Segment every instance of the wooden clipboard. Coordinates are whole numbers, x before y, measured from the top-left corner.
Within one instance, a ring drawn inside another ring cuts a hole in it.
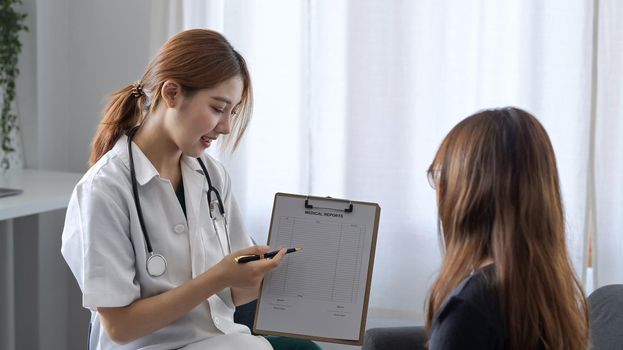
[[[373,267],[380,216],[380,206],[376,203],[283,193],[275,195],[268,240],[268,244],[274,247],[281,245],[292,247],[299,245],[302,250],[286,256],[279,267],[269,273],[262,284],[257,304],[253,332],[260,334],[282,336],[351,345],[363,345]]]

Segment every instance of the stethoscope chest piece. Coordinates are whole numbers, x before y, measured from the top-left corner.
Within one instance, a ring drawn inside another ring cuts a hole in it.
[[[154,254],[152,253],[147,260],[146,267],[148,274],[153,277],[157,277],[163,275],[166,269],[166,259],[160,254]]]

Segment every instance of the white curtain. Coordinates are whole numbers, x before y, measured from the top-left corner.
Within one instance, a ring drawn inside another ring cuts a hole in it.
[[[595,272],[595,287],[616,283],[623,284],[623,2],[614,0],[599,0],[596,36],[596,63],[594,84],[596,88],[593,94],[595,116],[595,134],[594,138],[595,156],[594,162],[595,190],[594,202],[595,208],[594,262]]]
[[[339,197],[378,202],[382,209],[369,312],[370,318],[422,322],[425,296],[439,268],[440,257],[437,233],[434,192],[428,185],[425,172],[442,138],[458,121],[480,109],[512,105],[526,109],[538,117],[550,134],[557,156],[566,213],[569,249],[575,269],[583,279],[586,273],[588,213],[595,207],[597,284],[622,282],[623,260],[621,256],[623,187],[620,183],[623,157],[622,84],[622,5],[614,0],[599,2],[556,0],[387,1],[369,0],[220,0],[206,1],[186,0],[183,5],[184,28],[209,27],[224,33],[249,62],[255,91],[255,112],[251,127],[240,149],[232,157],[216,153],[227,164],[248,225],[257,241],[265,242],[275,191]],[[594,45],[596,17],[599,22],[598,46]]]

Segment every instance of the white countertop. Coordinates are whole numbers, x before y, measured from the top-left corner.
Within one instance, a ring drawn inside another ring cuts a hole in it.
[[[79,173],[72,173],[26,169],[12,169],[3,174],[0,174],[0,187],[22,189],[23,193],[12,196],[0,198],[0,220],[4,220],[59,209],[66,208],[70,198],[73,189],[83,174]]]

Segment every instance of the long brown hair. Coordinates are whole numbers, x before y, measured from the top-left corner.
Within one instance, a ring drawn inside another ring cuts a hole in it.
[[[443,141],[428,171],[436,185],[441,234],[445,242],[445,253],[440,274],[430,291],[428,300],[426,327],[430,333],[434,316],[452,290],[488,257],[494,260],[496,278],[495,285],[504,319],[510,349],[535,349],[542,343],[546,349],[586,349],[589,341],[587,301],[569,260],[565,240],[564,216],[555,157],[548,135],[537,119],[525,111],[515,108],[486,110],[468,117],[453,128]]]
[[[232,133],[226,137],[225,145],[232,145],[232,151],[238,146],[250,119],[252,107],[252,90],[250,76],[244,59],[220,33],[204,29],[192,29],[177,34],[164,44],[151,62],[140,80],[134,84],[129,85],[112,94],[112,98],[104,110],[102,119],[93,139],[89,164],[94,164],[103,155],[112,148],[121,135],[142,121],[145,116],[154,111],[162,99],[161,88],[166,80],[173,80],[181,85],[183,95],[189,97],[199,90],[212,87],[235,76],[240,76],[243,81],[242,99],[238,114],[232,124]],[[138,85],[145,92],[138,97],[134,97]]]

